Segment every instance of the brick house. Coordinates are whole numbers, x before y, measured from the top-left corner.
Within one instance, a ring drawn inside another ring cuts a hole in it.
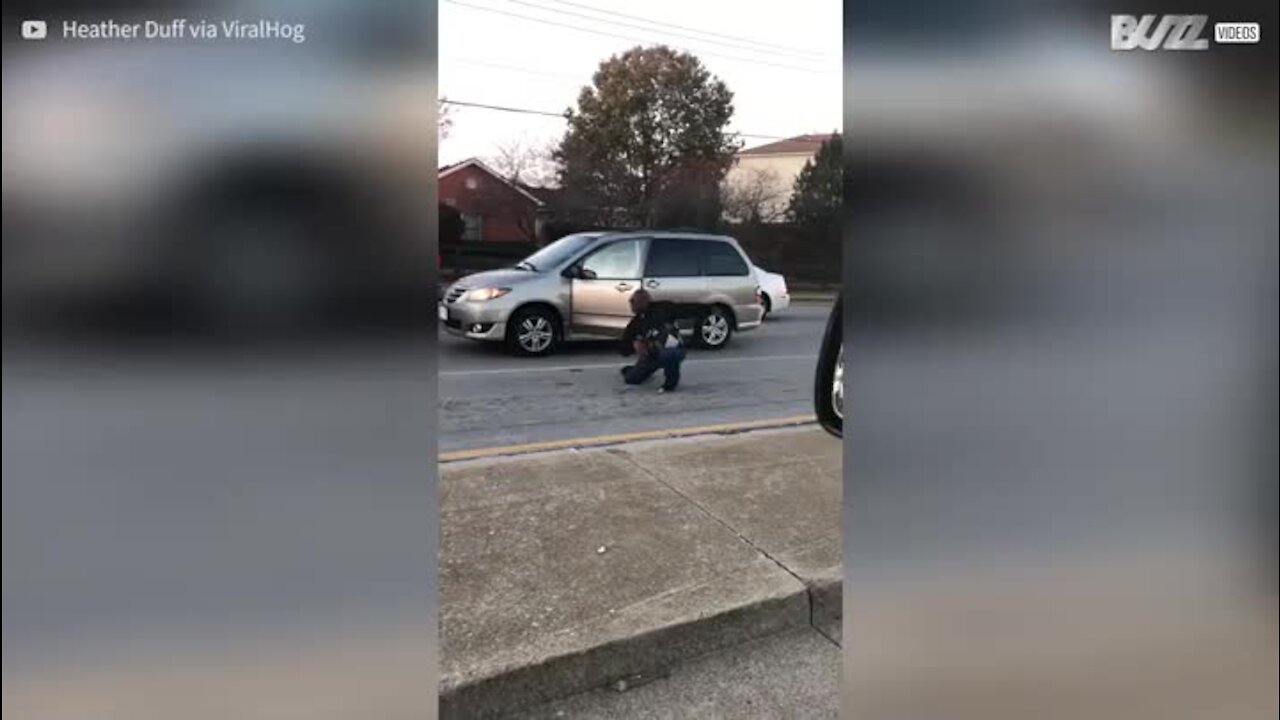
[[[509,181],[500,174],[477,159],[473,158],[441,168],[438,175],[438,195],[440,202],[455,208],[461,215],[465,226],[463,241],[521,242],[534,243],[538,241],[539,231],[546,209],[546,203],[529,189]]]

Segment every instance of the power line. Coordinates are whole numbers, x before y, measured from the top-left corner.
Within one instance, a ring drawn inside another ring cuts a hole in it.
[[[541,110],[491,104],[445,99],[441,99],[440,103],[447,105],[512,113],[554,117],[565,121],[564,114]],[[771,140],[782,140],[788,138],[781,136],[739,132],[729,133],[745,138]]]
[[[616,38],[645,44],[652,43],[651,39],[625,35],[563,23],[543,18],[520,14],[455,0],[443,0],[450,4],[537,23],[569,29],[584,33]],[[727,55],[705,51],[694,51],[684,47],[674,46],[678,49],[697,54],[786,69],[815,74],[829,74],[817,69],[785,64],[750,58]]]
[[[654,28],[616,20],[611,20],[581,13],[553,8],[523,0],[507,0],[507,2],[549,12],[585,19],[593,22],[604,23],[651,32],[656,31],[664,34],[704,43],[717,45],[734,49],[759,52],[810,61],[821,59],[808,52],[809,58],[790,51],[748,46],[737,43],[729,43],[666,30],[658,30]],[[667,25],[667,24],[627,15],[622,16],[657,25]],[[579,7],[588,7],[572,3],[562,3]],[[608,12],[596,10],[595,12]]]
[[[753,45],[764,47],[768,47],[810,56],[816,59],[824,58],[824,54],[800,48],[765,42],[758,40],[690,27],[674,23],[659,21],[625,13],[597,8],[567,0],[546,0],[557,4],[585,9],[601,14],[625,18],[655,25],[668,27],[732,40],[736,40]]]
[[[564,73],[559,73],[531,68],[525,68],[473,58],[452,58],[440,57],[438,68],[442,69],[453,63],[460,63],[498,70],[569,81],[581,86],[591,85],[592,81],[590,77],[585,78]],[[442,77],[446,74],[442,72]]]
[[[442,104],[514,113],[536,115],[554,117],[561,119],[565,119],[563,114],[546,111],[495,105],[444,99],[440,99]]]

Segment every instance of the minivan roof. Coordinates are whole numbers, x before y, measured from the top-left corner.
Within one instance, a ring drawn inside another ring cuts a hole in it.
[[[699,238],[723,240],[733,240],[733,237],[702,231],[656,230],[634,230],[603,232],[599,236],[607,236],[611,238],[620,237],[672,238]]]

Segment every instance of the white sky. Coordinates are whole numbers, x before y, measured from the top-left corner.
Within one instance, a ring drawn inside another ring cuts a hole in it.
[[[651,0],[641,3],[618,0],[441,0],[439,7],[439,93],[450,100],[555,112],[574,106],[581,86],[587,85],[601,60],[639,44],[663,43],[696,53],[713,75],[725,81],[734,95],[735,114],[729,128],[736,132],[783,137],[837,130],[842,125],[841,4],[838,0],[791,0],[785,3],[731,2],[727,0]],[[453,106],[451,134],[439,146],[441,166],[471,157],[490,158],[499,146],[515,141],[539,147],[558,140],[565,128],[562,119]],[[768,138],[743,138],[746,147],[771,142]],[[558,26],[568,25],[592,31],[588,32]]]

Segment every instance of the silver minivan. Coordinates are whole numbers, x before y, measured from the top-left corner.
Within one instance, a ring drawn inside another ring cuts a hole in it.
[[[751,262],[733,238],[719,235],[663,231],[629,232],[586,232],[563,237],[509,268],[470,275],[455,282],[446,291],[438,309],[440,321],[449,333],[472,339],[505,343],[512,352],[522,355],[547,355],[566,340],[620,337],[631,316],[629,297],[643,286],[655,300],[701,305],[706,309],[683,330],[700,348],[723,349],[736,331],[752,330],[760,325],[765,310]]]

